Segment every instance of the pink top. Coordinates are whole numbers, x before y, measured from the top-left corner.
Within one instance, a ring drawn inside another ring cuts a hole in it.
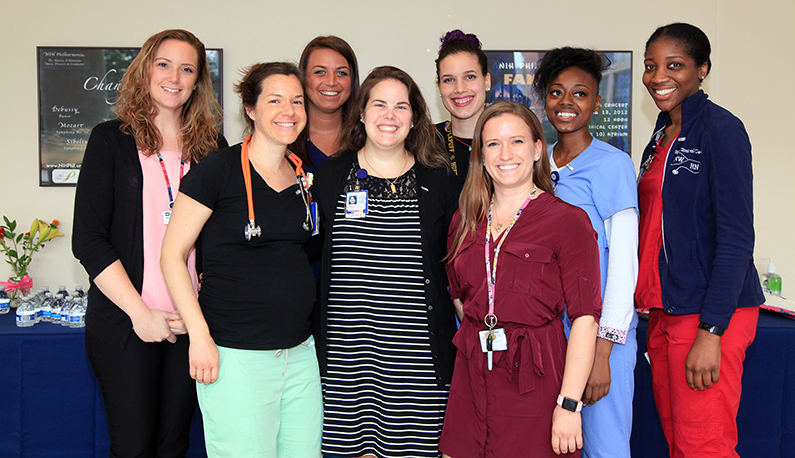
[[[161,247],[166,228],[164,221],[164,211],[169,210],[169,195],[165,177],[157,154],[152,154],[147,158],[139,150],[139,157],[143,174],[143,231],[144,265],[142,291],[141,295],[144,302],[150,309],[173,312],[177,310],[169,293],[159,264],[161,252]],[[180,173],[180,152],[160,151],[163,159],[171,186],[172,195],[176,198],[181,180]],[[195,291],[197,291],[198,277],[196,270],[195,247],[190,250],[187,265]],[[183,173],[187,173],[190,167],[190,161],[185,161]]]

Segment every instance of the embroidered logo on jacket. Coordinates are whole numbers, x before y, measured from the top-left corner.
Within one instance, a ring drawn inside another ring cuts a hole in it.
[[[695,148],[681,148],[676,150],[675,150],[670,162],[671,174],[678,175],[682,169],[689,172],[692,174],[699,174],[701,165],[700,158],[702,151]]]

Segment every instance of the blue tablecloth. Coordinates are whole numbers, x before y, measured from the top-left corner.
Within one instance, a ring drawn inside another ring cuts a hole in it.
[[[738,431],[739,441],[736,451],[744,458],[789,458],[795,456],[795,320],[761,310],[755,341],[747,349],[743,377],[743,391],[738,416]],[[638,328],[638,363],[635,371],[636,391],[634,401],[634,416],[631,449],[633,458],[665,458],[669,456],[667,443],[664,439],[651,388],[651,374],[648,362],[643,355],[645,351],[645,339],[648,322],[642,321]]]
[[[13,314],[0,315],[0,429],[0,457],[108,457],[109,441],[103,403],[96,381],[85,354],[84,331],[41,322],[30,328],[16,328]],[[748,348],[743,381],[744,388],[738,419],[739,441],[737,451],[744,458],[788,458],[795,455],[795,321],[762,311],[760,317],[756,341]],[[642,355],[645,351],[646,322],[641,322],[638,329],[639,351],[636,379],[632,448],[633,458],[662,458],[668,456],[651,389],[651,377],[648,364]],[[199,413],[194,417],[189,458],[205,456],[200,417]]]
[[[72,329],[49,323],[40,323],[28,328],[16,328],[13,312],[0,316],[0,430],[0,458],[21,457],[107,457],[110,444],[104,406],[95,377],[86,356],[83,329]],[[189,457],[206,457],[199,413],[193,420]]]

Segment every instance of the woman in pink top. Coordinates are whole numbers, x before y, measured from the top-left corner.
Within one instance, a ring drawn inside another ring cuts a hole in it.
[[[211,151],[227,145],[218,132],[220,109],[213,94],[204,45],[190,32],[183,30],[166,30],[149,38],[124,75],[116,107],[117,119],[99,124],[93,129],[86,148],[75,198],[73,252],[86,269],[91,281],[86,318],[86,349],[104,398],[111,440],[110,457],[140,456],[179,457],[186,455],[191,420],[196,404],[195,384],[188,374],[188,342],[185,327],[166,288],[159,266],[160,247],[172,204],[182,177],[194,163]],[[194,286],[197,278],[194,260],[191,265]]]

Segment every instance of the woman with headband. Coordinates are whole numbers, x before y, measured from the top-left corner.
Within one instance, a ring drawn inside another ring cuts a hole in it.
[[[476,123],[485,108],[486,92],[490,87],[491,79],[488,69],[488,60],[481,48],[481,43],[474,34],[465,34],[457,29],[447,33],[441,40],[442,44],[436,61],[437,83],[443,104],[450,114],[450,120],[435,125],[443,142],[443,150],[447,152],[453,170],[463,182],[467,175],[472,140]]]
[[[634,166],[629,155],[593,137],[589,130],[590,119],[600,108],[599,84],[610,63],[603,55],[588,49],[565,47],[551,50],[544,55],[535,73],[534,88],[545,104],[546,117],[557,131],[557,141],[550,149],[550,163],[555,194],[561,199],[586,211],[597,234],[600,255],[602,306],[594,363],[583,397],[583,456],[591,458],[629,458],[637,342],[636,337],[637,316],[633,298],[637,276],[638,218]],[[570,324],[567,319],[564,323],[568,331]]]
[[[292,64],[276,62],[251,66],[235,89],[241,96],[249,136],[242,143],[210,155],[184,178],[163,244],[161,264],[170,291],[185,322],[190,339],[190,375],[197,381],[199,402],[203,415],[207,456],[319,457],[322,407],[318,365],[309,319],[315,299],[315,284],[304,246],[312,234],[314,222],[310,214],[311,198],[300,160],[288,149],[305,125],[304,92],[300,71]],[[203,279],[198,300],[188,281],[185,260],[189,247],[201,236]]]

